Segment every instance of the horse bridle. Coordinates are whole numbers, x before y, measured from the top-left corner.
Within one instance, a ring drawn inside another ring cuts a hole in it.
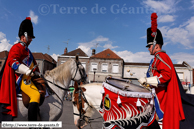
[[[81,76],[81,78],[82,79],[78,80],[78,82],[82,82],[80,81],[84,82],[87,76],[85,73],[82,74],[81,69],[80,71],[79,65],[81,65],[83,67],[81,63],[79,61],[75,61],[77,67],[76,70],[74,77],[72,78],[73,82],[77,74],[78,71],[78,69]],[[82,75],[84,74],[86,75]]]

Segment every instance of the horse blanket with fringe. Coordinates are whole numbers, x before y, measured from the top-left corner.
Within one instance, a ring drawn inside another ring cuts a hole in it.
[[[151,102],[153,98],[151,92],[145,92],[147,93],[141,92],[136,92],[126,91],[116,88],[109,84],[104,82],[103,85],[104,90],[102,102],[102,106],[100,111],[102,114],[104,119],[103,128],[106,129],[129,129],[127,128],[134,129],[139,129],[143,127],[149,126],[155,119],[155,111],[153,107],[153,102]]]

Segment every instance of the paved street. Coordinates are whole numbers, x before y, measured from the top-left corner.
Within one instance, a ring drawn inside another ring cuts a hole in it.
[[[63,113],[58,121],[62,121],[62,129],[79,129],[74,125],[73,118],[73,109],[72,102],[68,101],[64,101],[63,112]],[[102,126],[102,119],[99,119],[92,121],[91,126],[90,128],[90,125],[87,126],[83,129],[100,129],[102,128],[101,124]],[[95,112],[94,116],[91,118],[96,118],[101,116],[97,113],[99,112]],[[1,128],[1,127],[0,125],[0,129],[11,129],[9,128]],[[17,129],[19,129],[18,127]]]
[[[73,118],[73,111],[72,102],[68,101],[64,101],[64,104],[63,113],[59,120],[60,121],[62,121],[62,125],[63,129],[76,129],[78,128],[74,125]],[[90,125],[88,125],[83,129],[101,129],[102,127],[102,119],[97,119],[91,122],[91,128]],[[95,118],[99,117],[101,116],[97,113],[99,112],[95,112],[94,116],[92,117]]]

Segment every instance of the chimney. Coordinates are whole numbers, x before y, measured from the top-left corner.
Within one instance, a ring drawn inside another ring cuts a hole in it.
[[[92,55],[95,55],[95,49],[92,49]]]
[[[67,48],[67,46],[64,51],[64,54],[67,54],[68,53]]]

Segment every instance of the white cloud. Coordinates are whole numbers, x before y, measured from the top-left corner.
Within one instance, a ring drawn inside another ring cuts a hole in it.
[[[59,54],[57,54],[57,55],[53,53],[51,56],[56,62],[58,59]]]
[[[35,24],[39,23],[38,22],[38,16],[36,15],[35,14],[32,10],[30,10],[30,14],[29,17],[31,17],[31,21]]]
[[[179,43],[185,47],[187,49],[189,49],[194,48],[194,36],[193,38],[194,32],[194,16],[189,19],[189,20],[178,27],[172,28],[165,26],[161,27],[160,29],[162,32],[164,38],[165,36],[165,40],[167,40],[167,42],[175,44],[179,44]]]
[[[189,34],[193,37],[194,33],[194,16],[190,18],[185,24],[185,29],[188,30]]]
[[[190,53],[185,53],[181,52],[179,53],[175,53],[169,57],[174,61],[172,62],[174,62],[178,64],[182,64],[183,61],[185,61],[191,66],[194,68],[194,53],[188,54]]]
[[[177,8],[176,9],[176,4],[180,1],[174,0],[165,0],[161,1],[149,0],[143,0],[143,5],[145,5],[147,7],[152,9],[152,11],[159,13],[171,13],[176,12]]]
[[[109,49],[108,48],[110,49],[114,49],[119,47],[117,46],[112,46],[112,44],[106,44],[102,47],[105,49]]]
[[[102,36],[99,36],[95,39],[91,41],[96,42],[100,42],[109,41],[109,38],[106,38]]]
[[[114,51],[116,54],[122,58],[124,58],[122,59],[126,62],[140,62],[149,63],[150,61],[153,57],[154,56],[151,56],[149,52],[141,52],[133,53],[130,51],[124,50],[126,51]]]
[[[9,42],[11,41],[6,39],[6,35],[4,33],[0,32],[0,51],[4,51],[5,50],[9,51],[12,46]]]
[[[82,42],[77,44],[79,44],[78,48],[82,49],[88,56],[91,56],[92,50],[94,47],[95,49],[97,44],[97,47],[103,47],[105,49],[109,48],[112,49],[119,47],[117,46],[112,46],[112,41],[108,40],[110,39],[102,36],[98,36],[97,38],[93,39],[94,40],[87,42]]]
[[[89,56],[91,56],[92,51],[91,48],[92,47],[87,47],[87,44],[83,45],[78,46],[78,48],[79,48],[83,51]]]
[[[169,15],[160,15],[162,16],[158,17],[158,22],[174,22],[175,20],[175,16]]]

